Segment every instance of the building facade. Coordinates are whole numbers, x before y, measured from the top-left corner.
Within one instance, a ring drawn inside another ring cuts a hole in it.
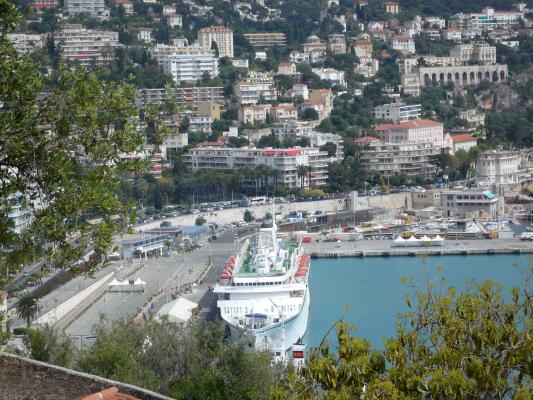
[[[452,217],[464,218],[469,219],[482,217],[485,218],[495,219],[503,212],[503,200],[489,191],[473,189],[467,189],[463,190],[446,190],[441,193],[441,207],[443,212],[442,216],[447,218]]]
[[[54,34],[54,42],[55,46],[60,48],[64,57],[72,61],[76,61],[81,65],[88,65],[92,63],[101,64],[109,62],[113,60],[113,56],[112,52],[106,52],[107,49],[112,50],[123,46],[119,43],[118,32],[94,30],[85,29],[80,25],[65,25],[63,29]]]
[[[418,142],[387,143],[377,140],[369,140],[360,151],[360,158],[361,166],[372,173],[386,177],[391,177],[404,175],[411,177],[420,176],[426,178],[433,178],[436,171],[436,167],[432,162],[433,158],[441,152],[441,148],[430,141]]]
[[[421,104],[392,103],[374,107],[372,111],[375,118],[382,120],[390,120],[397,124],[408,121],[408,120],[419,119],[421,116],[422,107]]]
[[[105,17],[109,16],[109,10],[106,8],[104,0],[64,0],[64,11],[66,15],[87,14],[97,17]]]
[[[233,31],[229,28],[222,26],[215,26],[203,28],[198,31],[198,42],[200,46],[206,48],[210,49],[214,41],[218,47],[219,57],[227,57],[232,58],[234,57],[233,40]]]
[[[520,174],[521,154],[517,151],[501,151],[491,150],[480,153],[476,162],[476,172],[477,170],[476,182],[482,185],[490,185],[494,184],[508,186],[515,186],[520,184]]]
[[[245,33],[244,36],[253,47],[262,47],[285,46],[286,44],[286,37],[285,33],[277,32],[258,32],[254,33]]]
[[[412,120],[396,124],[384,124],[378,125],[375,129],[378,136],[382,142],[395,144],[408,142],[419,143],[432,143],[440,149],[444,147],[444,127],[442,123],[436,121],[425,119],[420,119],[416,120]]]
[[[301,186],[302,177],[298,175],[298,166],[305,166],[312,167],[311,171],[303,179],[303,188],[321,187],[327,183],[328,175],[328,153],[315,148],[269,149],[216,147],[202,147],[191,149],[182,157],[186,166],[194,171],[209,169],[227,170],[232,169],[252,169],[263,164],[279,172],[277,183],[288,188],[297,188]],[[274,178],[268,178],[271,183]]]

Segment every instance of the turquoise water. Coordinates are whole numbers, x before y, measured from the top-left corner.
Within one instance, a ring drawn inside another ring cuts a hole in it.
[[[311,294],[310,313],[306,338],[307,346],[317,346],[333,323],[344,314],[344,305],[350,305],[344,319],[356,326],[355,335],[370,340],[375,347],[383,348],[383,338],[393,336],[395,332],[396,313],[408,310],[404,300],[407,293],[414,294],[417,289],[408,286],[400,281],[402,276],[413,276],[413,282],[423,289],[426,281],[426,270],[422,261],[415,257],[371,257],[365,258],[315,259],[311,262],[310,288]],[[443,276],[446,282],[446,287],[452,286],[459,290],[464,290],[467,286],[467,280],[483,281],[489,279],[497,281],[507,289],[514,285],[523,286],[523,276],[512,264],[518,264],[524,271],[528,264],[527,256],[511,255],[481,255],[477,256],[454,256],[428,257],[429,277],[433,279]]]

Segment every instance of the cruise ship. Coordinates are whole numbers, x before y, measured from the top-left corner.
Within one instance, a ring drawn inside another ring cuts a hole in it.
[[[303,348],[302,339],[306,331],[310,298],[308,283],[310,261],[308,256],[304,254],[301,243],[278,238],[276,222],[271,220],[262,222],[257,241],[252,244],[248,238],[239,252],[230,258],[214,290],[220,296],[217,304],[223,319],[229,324],[233,338],[245,340],[252,349],[271,351],[278,360],[293,359],[296,365],[303,360]]]

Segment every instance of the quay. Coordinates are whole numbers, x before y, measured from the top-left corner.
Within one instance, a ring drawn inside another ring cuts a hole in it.
[[[515,239],[467,240],[449,240],[445,241],[443,246],[425,247],[395,247],[392,240],[363,240],[348,242],[318,242],[306,243],[304,247],[307,254],[314,258],[368,257],[416,256],[474,255],[491,254],[533,254],[533,242],[523,241]]]

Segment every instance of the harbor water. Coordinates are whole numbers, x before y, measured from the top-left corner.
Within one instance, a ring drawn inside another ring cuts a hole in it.
[[[344,319],[356,327],[352,334],[371,341],[373,345],[379,348],[383,347],[384,338],[394,336],[397,312],[406,311],[405,296],[409,293],[413,299],[417,289],[422,290],[426,287],[427,276],[432,280],[442,277],[446,280],[441,288],[452,286],[461,291],[465,290],[473,278],[479,282],[490,279],[499,282],[506,289],[516,286],[523,287],[523,277],[528,264],[528,256],[520,255],[472,255],[468,256],[441,256],[427,258],[428,275],[423,261],[415,257],[383,257],[315,259],[311,261],[310,291],[311,300],[306,339],[308,348],[317,346],[333,323],[344,315]],[[401,282],[401,277],[410,276],[416,288]],[[350,306],[345,313],[345,305]],[[331,336],[329,341],[335,337]]]

